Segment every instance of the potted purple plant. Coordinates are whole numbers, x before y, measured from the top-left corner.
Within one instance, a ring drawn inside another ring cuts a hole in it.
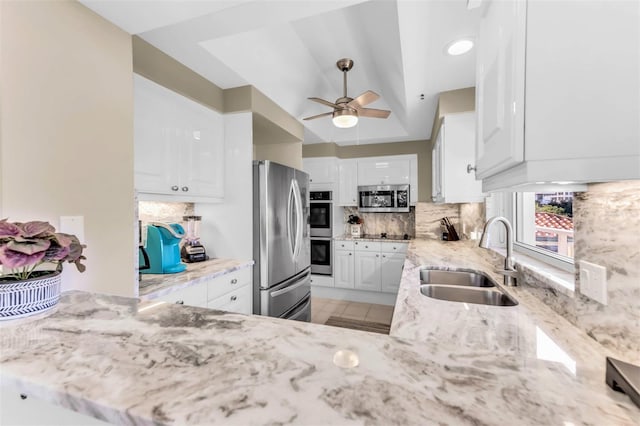
[[[85,266],[80,262],[86,258],[81,254],[84,247],[74,235],[55,232],[55,228],[47,222],[37,221],[23,223],[17,222],[13,223],[4,218],[0,223],[0,263],[3,269],[0,278],[0,320],[33,314],[52,307],[56,304],[59,298],[62,266],[64,262],[74,263],[80,272],[84,272]]]

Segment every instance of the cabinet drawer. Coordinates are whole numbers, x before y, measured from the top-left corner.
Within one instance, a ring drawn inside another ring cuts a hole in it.
[[[252,285],[245,285],[237,289],[208,302],[207,307],[211,309],[215,309],[229,312],[240,313],[250,315],[252,311],[253,302],[252,297]]]
[[[251,276],[252,268],[245,268],[240,270],[234,271],[219,277],[214,278],[208,282],[208,295],[207,300],[210,301],[215,299],[225,294],[248,284],[251,284]]]
[[[207,295],[207,284],[201,283],[182,289],[173,292],[157,299],[170,303],[181,304],[199,307],[206,307]]]
[[[381,252],[392,253],[407,253],[408,243],[404,242],[381,242]]]
[[[335,243],[335,250],[343,250],[352,251],[354,248],[354,241],[348,240],[335,240],[334,245]]]
[[[313,286],[334,287],[334,278],[333,276],[312,274],[311,277],[311,285]]]
[[[354,243],[356,252],[357,251],[364,251],[379,252],[381,247],[381,243],[379,242],[373,241],[355,241]]]

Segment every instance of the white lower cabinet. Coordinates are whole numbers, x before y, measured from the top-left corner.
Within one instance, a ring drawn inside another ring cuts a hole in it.
[[[380,272],[380,253],[365,251],[355,251],[355,288],[360,290],[377,291],[381,291]]]
[[[334,266],[333,270],[334,276],[334,286],[337,288],[345,288],[354,289],[354,254],[353,250],[334,250]],[[335,246],[339,246],[337,240]]]
[[[251,268],[240,269],[221,276],[173,292],[157,299],[170,303],[221,310],[231,312],[247,314],[251,314],[253,309],[252,277]]]
[[[311,286],[332,287],[334,287],[334,277],[329,275],[311,274]]]
[[[207,287],[206,283],[199,283],[170,293],[158,299],[169,303],[199,307],[207,307]]]
[[[75,425],[79,426],[100,425],[109,425],[109,423],[55,404],[34,397],[9,386],[3,385],[0,388],[0,425],[20,425],[24,426],[29,425],[37,426],[48,425]]]
[[[381,253],[380,270],[381,291],[385,292],[394,293],[398,292],[399,284],[401,279],[405,258],[405,253]]]
[[[252,285],[245,285],[235,290],[225,294],[213,300],[210,300],[207,304],[207,308],[250,315],[252,312]]]
[[[404,242],[390,242],[337,240],[333,243],[335,247],[334,256],[334,287],[340,288],[378,292],[397,293],[401,279],[408,243]]]

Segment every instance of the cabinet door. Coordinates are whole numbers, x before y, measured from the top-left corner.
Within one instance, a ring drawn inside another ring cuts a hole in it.
[[[249,315],[252,313],[253,302],[252,299],[252,285],[246,285],[231,292],[225,294],[207,303],[207,307],[211,309],[215,309],[224,311]]]
[[[526,1],[501,1],[495,0],[487,3],[484,8],[479,30],[477,59],[476,92],[477,129],[476,136],[476,174],[479,179],[490,176],[524,161],[524,82]]]
[[[358,196],[357,188],[358,184],[358,167],[357,160],[340,160],[338,165],[339,185],[339,206],[357,206]]]
[[[332,158],[313,158],[303,159],[303,170],[309,174],[309,182],[314,184],[331,183],[335,182],[337,170],[336,165],[336,159],[331,157]]]
[[[412,157],[410,160],[410,205],[413,206],[417,205],[419,192],[418,190],[419,186],[418,181],[418,162],[417,155],[412,155]]]
[[[334,286],[338,288],[354,288],[354,256],[352,251],[335,250],[334,255],[335,264],[334,267]]]
[[[380,252],[367,252],[355,251],[355,289],[374,291],[381,291],[380,270]]]
[[[165,194],[175,193],[179,189],[178,174],[178,151],[172,136],[175,131],[175,119],[174,110],[164,88],[138,75],[134,75],[134,165],[135,187],[138,191],[146,193]]]
[[[400,184],[410,184],[411,166],[411,161],[407,158],[398,159],[391,157],[383,157],[379,158],[363,159],[358,160],[358,185],[377,185]]]
[[[382,253],[381,256],[382,256],[380,266],[381,292],[397,293],[401,279],[405,258],[405,254],[401,253]]]
[[[164,301],[170,303],[199,307],[207,307],[207,283],[199,283],[170,293],[164,296],[159,297],[158,300]]]
[[[180,124],[179,142],[180,146],[180,194],[200,197],[223,198],[224,194],[224,126],[222,116],[216,112],[187,98],[182,97],[178,100]]]

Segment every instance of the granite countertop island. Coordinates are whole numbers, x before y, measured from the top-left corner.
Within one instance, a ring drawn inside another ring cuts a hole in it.
[[[493,266],[486,254],[463,242],[443,244],[437,241],[411,240],[390,336],[272,318],[234,314],[186,306],[78,292],[65,293],[56,309],[47,315],[1,324],[0,377],[20,391],[119,424],[382,424],[521,425],[636,424],[640,412],[626,396],[610,390],[604,382],[604,350],[525,293],[509,290],[521,303],[513,308],[475,306],[430,299],[416,293],[418,267],[432,262],[437,267],[474,267],[490,272]]]

